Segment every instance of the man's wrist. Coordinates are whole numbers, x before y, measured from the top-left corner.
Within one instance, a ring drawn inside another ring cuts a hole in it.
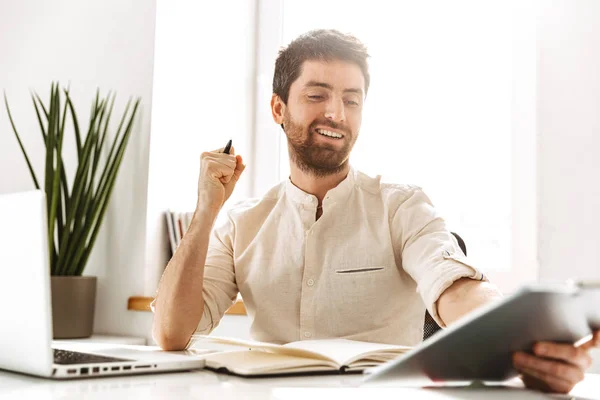
[[[193,219],[200,219],[204,221],[210,221],[214,222],[218,216],[220,209],[212,207],[205,206],[201,204],[198,204],[194,213]]]

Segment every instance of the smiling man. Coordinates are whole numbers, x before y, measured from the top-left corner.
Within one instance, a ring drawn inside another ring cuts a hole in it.
[[[261,198],[244,201],[231,209],[224,224],[213,229],[217,216],[245,169],[242,156],[222,153],[222,149],[202,154],[197,207],[190,227],[162,276],[155,303],[154,338],[163,349],[172,350],[185,348],[193,333],[210,333],[240,292],[252,322],[250,335],[257,340],[282,343],[300,340],[336,337],[373,342],[414,345],[422,341],[424,316],[427,310],[440,326],[448,325],[480,306],[500,298],[502,294],[467,259],[426,195],[417,186],[383,183],[352,168],[349,163],[350,154],[360,132],[363,106],[370,83],[366,47],[354,37],[331,30],[316,30],[301,36],[280,52],[276,62],[271,107],[273,120],[282,127],[287,138],[291,172],[289,179],[274,187]],[[580,347],[548,343],[536,345],[536,355],[516,354],[515,366],[522,371],[527,386],[549,391],[568,392],[580,380],[590,363],[589,348],[600,341],[600,334],[596,333],[594,341]]]

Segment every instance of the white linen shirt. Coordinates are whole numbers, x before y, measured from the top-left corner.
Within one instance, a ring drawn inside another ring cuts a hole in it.
[[[485,280],[482,273],[468,263],[457,242],[422,190],[416,186],[380,183],[380,176],[373,178],[351,168],[345,180],[327,193],[322,204],[324,214],[316,221],[318,198],[303,191],[287,180],[274,187],[262,198],[243,201],[229,211],[225,222],[214,229],[211,235],[205,267],[203,291],[205,310],[196,332],[207,335],[216,327],[226,311],[234,303],[239,290],[251,321],[251,337],[256,340],[277,343],[285,343],[299,340],[337,337],[356,340],[414,346],[422,340],[426,307],[439,325],[444,326],[437,313],[436,303],[441,293],[460,277]]]

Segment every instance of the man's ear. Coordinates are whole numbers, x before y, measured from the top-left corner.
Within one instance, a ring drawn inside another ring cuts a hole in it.
[[[284,114],[286,105],[280,97],[279,95],[273,93],[271,101],[271,107],[272,115],[274,122],[280,125],[284,122]]]

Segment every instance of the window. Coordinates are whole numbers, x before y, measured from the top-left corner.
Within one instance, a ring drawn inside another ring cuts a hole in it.
[[[466,241],[470,260],[485,270],[507,271],[511,264],[511,130],[512,64],[511,2],[443,1],[414,2],[410,1],[386,2],[295,0],[283,0],[281,46],[286,44],[302,33],[315,28],[332,28],[352,33],[368,45],[370,56],[371,85],[365,104],[361,133],[351,156],[352,166],[372,175],[381,174],[384,181],[416,184],[422,187],[447,221],[450,229],[460,234]],[[284,180],[289,174],[285,137],[280,140],[279,177]]]
[[[466,240],[470,260],[486,271],[506,292],[537,276],[536,179],[535,159],[536,155],[536,23],[538,8],[536,1],[481,2],[473,0],[411,2],[407,1],[301,0],[254,0],[232,9],[228,4],[186,1],[185,6],[164,4],[158,6],[154,93],[148,203],[148,273],[146,291],[152,295],[166,261],[164,210],[171,208],[191,210],[195,204],[199,153],[224,145],[230,137],[249,166],[226,208],[244,196],[259,197],[289,174],[287,147],[281,128],[272,121],[269,104],[272,92],[273,67],[278,50],[300,34],[314,28],[334,28],[354,34],[370,48],[371,85],[364,110],[362,130],[350,160],[355,167],[371,175],[382,174],[384,181],[421,185],[450,226]]]

